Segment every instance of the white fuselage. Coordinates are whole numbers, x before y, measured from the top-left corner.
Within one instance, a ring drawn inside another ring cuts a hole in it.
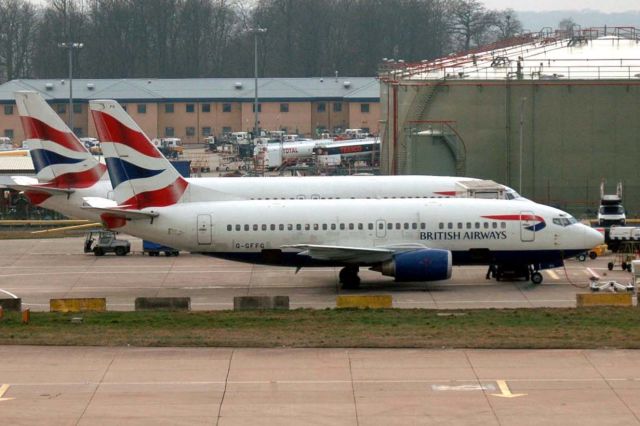
[[[575,222],[564,226],[554,223],[554,218],[571,217],[562,211],[525,200],[479,200],[450,198],[426,200],[307,200],[285,201],[242,201],[187,203],[149,210],[159,214],[153,221],[145,219],[130,220],[121,230],[136,236],[180,249],[248,261],[269,263],[269,256],[262,255],[289,245],[303,244],[363,248],[384,247],[407,244],[421,244],[427,247],[452,251],[454,264],[508,262],[512,260],[526,264],[553,263],[593,247],[602,242],[602,235],[589,227]],[[278,264],[295,264],[295,260],[289,259]],[[536,217],[535,220],[519,220],[523,216]],[[477,254],[485,256],[477,262],[472,259]]]
[[[328,177],[299,177],[197,178],[186,179],[191,183],[184,196],[186,201],[265,200],[320,199],[378,199],[435,198],[451,196],[456,190],[456,182],[476,179],[460,177],[424,176],[350,176]],[[69,195],[53,195],[40,205],[70,217],[100,221],[99,214],[82,208],[84,197],[96,197],[114,199],[110,180],[97,181],[94,186],[84,189],[77,189]],[[196,186],[210,191],[199,191],[197,195],[192,195]]]

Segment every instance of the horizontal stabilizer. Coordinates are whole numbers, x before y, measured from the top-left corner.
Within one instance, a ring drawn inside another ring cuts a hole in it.
[[[159,213],[152,211],[143,211],[135,209],[128,209],[127,206],[119,206],[115,201],[98,197],[83,197],[83,209],[89,210],[117,217],[124,218],[128,220],[145,219],[152,219],[159,216]]]
[[[11,182],[5,182],[5,187],[18,191],[24,191],[39,192],[54,195],[67,195],[73,193],[74,189],[50,187],[45,184],[39,184],[37,179],[23,176],[15,176],[11,178]]]

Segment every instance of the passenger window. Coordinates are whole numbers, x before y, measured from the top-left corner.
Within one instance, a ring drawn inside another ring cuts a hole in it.
[[[310,224],[305,224],[305,230],[308,231],[310,230]]]
[[[327,224],[325,223],[326,224],[322,224],[322,229],[326,231],[328,228]]]
[[[314,230],[317,231],[319,230],[319,224],[314,224],[313,227]]]
[[[227,231],[232,231],[233,228],[232,225],[227,225]]]
[[[264,223],[261,227],[262,231],[266,231],[267,229],[267,225],[265,224]]]
[[[349,230],[354,230],[354,225],[353,223],[349,223]]]
[[[404,229],[407,230],[409,229],[409,223],[404,223]]]
[[[244,231],[248,231],[250,230],[250,226],[247,224],[245,224],[244,227]]]
[[[497,222],[492,222],[492,227],[493,229],[497,229],[498,225]]]
[[[300,231],[301,229],[302,231],[302,225],[300,224],[296,224],[296,230]]]
[[[501,227],[502,229],[506,229],[506,222],[501,222]]]
[[[340,230],[345,230],[345,225],[344,223],[341,223],[339,224]]]
[[[358,230],[363,230],[364,228],[363,224],[362,223],[358,223]]]
[[[426,228],[426,223],[420,223],[420,228],[421,230],[425,230]]]
[[[413,230],[417,230],[418,228],[418,224],[416,223],[412,223],[412,228]]]
[[[237,231],[241,231],[241,225],[237,224],[236,226],[235,224],[235,230]]]
[[[287,230],[292,231],[294,228],[293,224],[287,224]]]
[[[278,226],[280,231],[284,231],[284,224],[279,224],[279,226]]]
[[[400,230],[401,228],[401,223],[396,223],[395,226],[396,230]]]
[[[478,229],[480,229],[480,223],[478,222],[475,223],[475,228]]]
[[[273,231],[277,230],[276,229],[276,225],[275,224],[271,224],[270,226],[270,230]]]
[[[473,228],[472,227],[472,224],[469,222],[466,223],[466,228],[469,229]]]
[[[253,231],[258,231],[258,226],[259,225],[255,224],[253,226]]]
[[[457,228],[459,229],[463,229],[463,223],[459,222],[458,224],[457,222]]]
[[[489,228],[489,224],[488,222],[484,222],[484,228],[487,229]]]
[[[448,229],[453,229],[453,223],[449,222],[447,225]]]
[[[369,230],[373,230],[374,228],[374,224],[372,223],[368,223],[368,228]]]
[[[332,230],[336,230],[336,225],[337,224],[333,223],[330,225],[331,229]]]
[[[444,229],[444,224],[443,223],[439,223],[439,229]]]
[[[382,222],[378,224],[378,226],[379,230],[383,230],[384,228],[384,226]]]
[[[394,229],[393,228],[393,224],[392,223],[388,223],[387,225],[387,229],[390,230]]]

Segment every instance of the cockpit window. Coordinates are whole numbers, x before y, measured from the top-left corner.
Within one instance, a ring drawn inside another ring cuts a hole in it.
[[[553,218],[553,223],[559,226],[565,227],[574,224],[578,222],[575,218],[571,217],[562,217],[560,218]]]

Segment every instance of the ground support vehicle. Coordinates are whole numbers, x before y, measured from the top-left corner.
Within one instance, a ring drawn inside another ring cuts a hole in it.
[[[632,260],[633,261],[640,258],[640,241],[623,241],[620,245],[615,258],[613,262],[609,262],[607,266],[609,270],[613,270],[616,265],[619,264],[623,270],[631,271]]]
[[[179,256],[179,250],[146,240],[143,240],[143,252],[151,256],[158,256],[163,252],[167,257],[172,256]]]
[[[131,245],[129,241],[116,238],[116,233],[109,231],[100,230],[102,231],[92,231],[87,233],[86,236],[84,246],[84,252],[89,253],[93,252],[95,256],[102,256],[107,253],[114,253],[118,256],[126,256],[131,250]]]

